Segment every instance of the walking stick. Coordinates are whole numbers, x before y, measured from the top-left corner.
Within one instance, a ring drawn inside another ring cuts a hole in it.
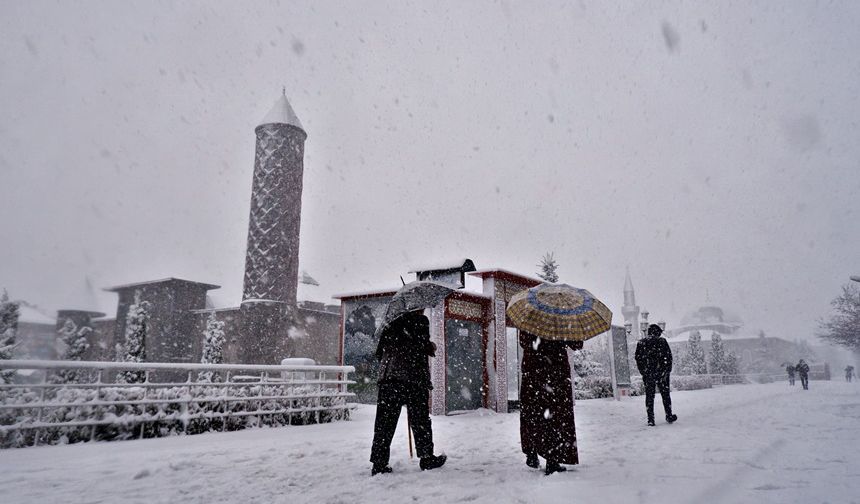
[[[407,412],[407,429],[408,439],[409,449],[409,453],[410,461],[413,457],[412,434],[411,430],[411,426],[409,418],[408,411]]]

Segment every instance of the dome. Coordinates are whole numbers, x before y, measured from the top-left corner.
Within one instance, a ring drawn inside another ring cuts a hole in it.
[[[718,306],[702,306],[695,310],[687,313],[681,320],[680,326],[706,325],[711,324],[726,324],[741,327],[743,323],[742,319],[738,316],[725,310]]]
[[[730,335],[736,333],[744,324],[743,320],[735,314],[718,306],[712,305],[706,305],[698,308],[685,314],[682,318],[679,326],[668,331],[667,337],[677,337],[693,331],[714,331],[723,335]]]

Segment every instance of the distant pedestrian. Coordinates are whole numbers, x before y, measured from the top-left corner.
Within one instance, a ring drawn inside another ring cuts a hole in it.
[[[800,379],[802,385],[804,390],[808,390],[808,381],[809,365],[801,358],[798,363],[795,367]]]
[[[637,344],[635,355],[636,364],[643,378],[645,388],[647,417],[649,426],[654,426],[654,405],[655,389],[659,389],[661,395],[667,423],[673,423],[678,419],[677,415],[673,414],[670,395],[670,377],[673,359],[671,350],[667,341],[661,337],[662,330],[657,324],[651,324],[648,328],[646,337],[640,340]]]
[[[795,384],[795,367],[793,364],[789,363],[786,367],[786,372],[788,376],[790,386],[794,386]]]
[[[526,463],[529,467],[538,468],[540,463],[538,456],[546,458],[545,475],[567,471],[561,464],[579,464],[574,418],[573,391],[567,349],[580,350],[584,344],[580,341],[552,340],[544,339],[521,330],[518,343],[523,348],[520,399],[520,430],[522,451],[526,454]]]
[[[854,367],[850,365],[848,365],[845,369],[845,375],[846,381],[850,383],[851,382],[853,377],[855,376]]]
[[[376,354],[380,361],[378,384],[378,399],[370,461],[373,465],[371,475],[392,472],[389,462],[390,448],[402,406],[406,405],[409,422],[414,435],[417,454],[420,460],[420,469],[425,470],[441,467],[446,461],[446,455],[437,456],[433,454],[434,449],[429,411],[429,392],[432,388],[427,357],[435,355],[435,345],[430,341],[429,320],[419,311],[408,313],[395,320],[382,334]]]

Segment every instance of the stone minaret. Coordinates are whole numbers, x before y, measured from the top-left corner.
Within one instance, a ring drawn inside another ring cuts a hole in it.
[[[290,355],[290,335],[295,333],[298,272],[299,239],[302,195],[304,143],[307,135],[284,94],[276,102],[273,107],[256,128],[256,147],[241,315],[241,342],[237,350],[238,362],[250,364],[279,364],[281,359]]]
[[[283,94],[256,128],[256,148],[243,293],[243,304],[263,300],[295,306],[296,301],[303,170],[304,143],[307,135],[286,98]]]
[[[624,303],[622,307],[622,312],[625,322],[625,326],[629,321],[632,325],[631,337],[638,340],[640,336],[639,319],[640,308],[636,304],[634,290],[628,267],[626,275],[624,290]]]

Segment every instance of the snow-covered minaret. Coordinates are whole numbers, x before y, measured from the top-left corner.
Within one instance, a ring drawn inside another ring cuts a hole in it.
[[[624,290],[624,303],[622,307],[622,314],[625,320],[625,325],[628,323],[632,324],[631,336],[637,339],[640,333],[639,324],[639,318],[640,308],[636,305],[635,294],[628,267],[626,272],[626,276]]]
[[[302,196],[304,143],[307,135],[284,93],[256,128],[256,148],[243,293],[243,304],[263,301],[281,303],[291,306],[296,305],[300,224]]]

